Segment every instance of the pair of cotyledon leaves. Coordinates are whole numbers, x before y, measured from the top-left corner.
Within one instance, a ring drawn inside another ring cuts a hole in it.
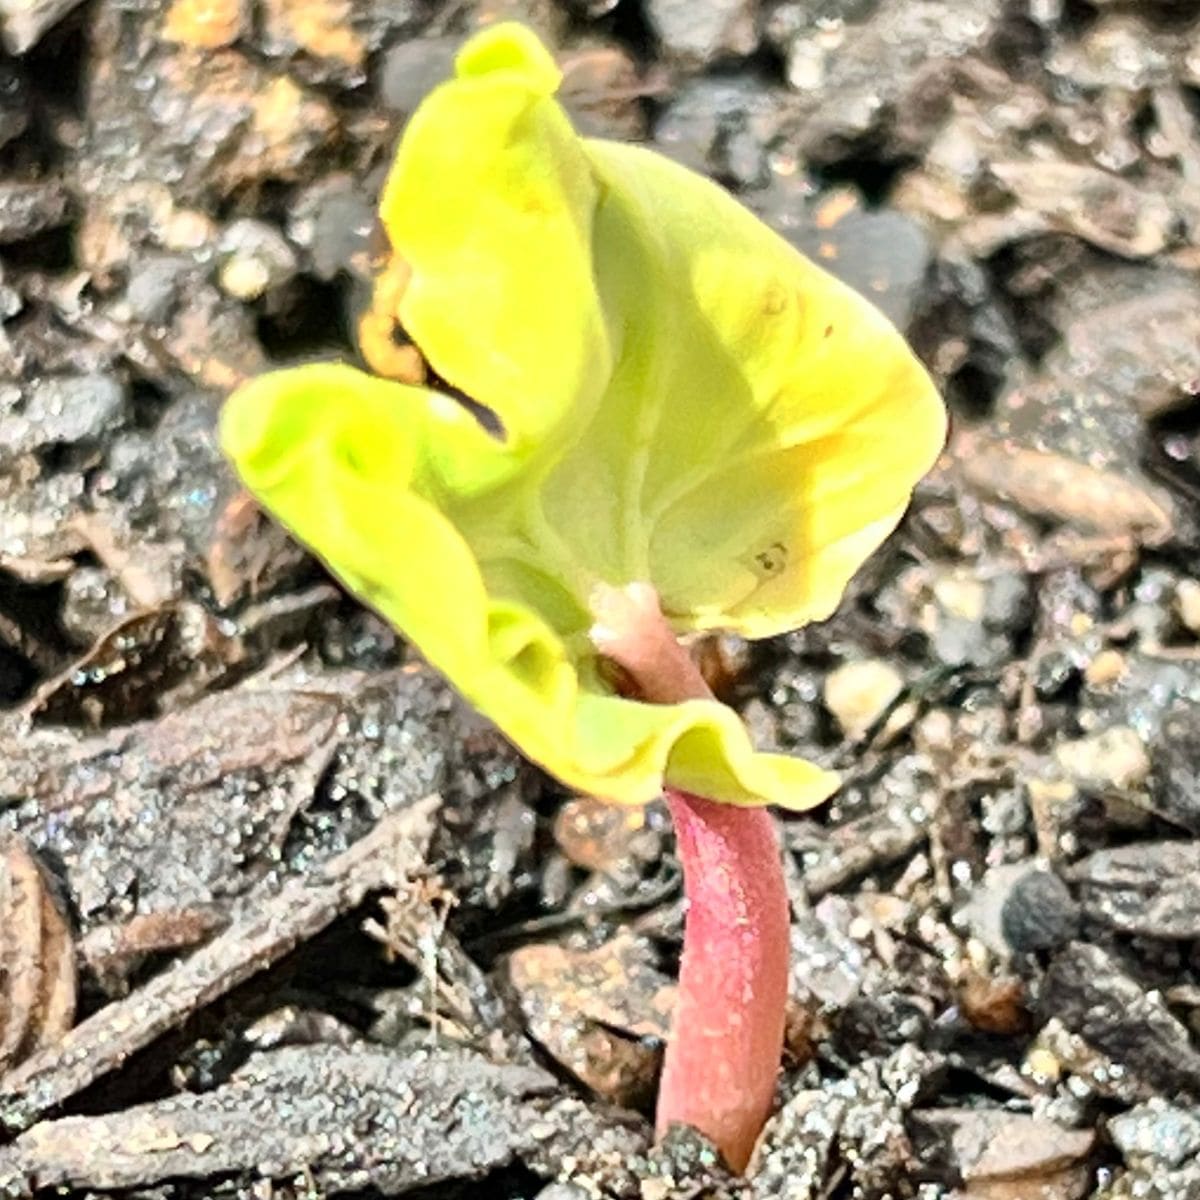
[[[339,364],[311,364],[262,376],[232,395],[223,414],[222,441],[250,490],[360,597],[375,607],[530,757],[571,787],[624,803],[648,802],[665,785],[733,804],[810,807],[833,791],[837,778],[804,760],[754,751],[736,714],[713,700],[654,706],[614,694],[596,663],[588,601],[597,583],[650,582],[677,632],[726,629],[756,639],[830,614],[854,571],[892,529],[944,441],[944,409],[930,381],[899,335],[871,305],[806,260],[714,184],[643,148],[578,137],[554,95],[561,74],[531,32],[508,23],[477,34],[459,53],[455,75],[420,104],[404,134],[381,201],[381,218],[404,285],[376,292],[440,378],[495,414],[500,434],[447,391],[398,383]]]

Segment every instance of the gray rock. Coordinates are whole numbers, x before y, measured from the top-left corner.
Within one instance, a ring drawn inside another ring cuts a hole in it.
[[[451,75],[454,58],[464,39],[457,36],[443,36],[435,38],[404,39],[384,53],[378,75],[379,100],[384,107],[394,112],[410,114],[431,90]]]
[[[1062,376],[1101,381],[1110,390],[1123,398],[1143,420],[1156,418],[1191,402],[1200,372],[1200,285],[1193,276],[1169,270],[1111,264],[1083,279],[1079,288],[1070,288],[1055,308],[1055,318],[1064,328],[1064,342],[1052,355],[1052,364]]]
[[[1064,945],[1078,933],[1080,921],[1079,909],[1064,881],[1049,871],[1036,869],[1020,876],[1004,900],[1000,912],[1001,929],[1006,942],[1017,953],[1052,950]]]
[[[802,918],[791,927],[791,970],[794,994],[809,999],[827,1011],[836,1012],[844,1009],[862,992],[867,974],[877,970],[865,950],[830,918],[833,914],[827,911]]]
[[[923,83],[928,88],[933,61],[954,59],[985,43],[995,28],[1003,6],[996,0],[963,5],[950,0],[841,0],[817,4],[796,0],[777,6],[768,24],[767,37],[784,53],[789,84],[804,97],[806,116],[798,138],[799,149],[810,159],[823,162],[842,157],[846,146],[869,138],[887,138],[895,133],[895,115]],[[920,136],[926,141],[936,133],[936,124],[926,121]],[[913,144],[904,148],[911,153],[921,148]]]
[[[734,178],[744,187],[762,187],[771,177],[766,160],[767,150],[782,137],[794,105],[786,93],[776,89],[765,89],[745,76],[730,78],[697,78],[682,84],[655,124],[654,141],[657,149],[693,170],[723,178]]]
[[[328,282],[344,271],[363,278],[368,262],[371,236],[377,220],[371,188],[362,186],[345,176],[334,176],[300,193],[289,217],[287,228],[289,240],[309,252],[313,274]]]
[[[1007,958],[1013,953],[1026,953],[1063,946],[1078,931],[1079,911],[1065,885],[1052,873],[1027,861],[991,867],[974,887],[956,917],[974,936],[1000,958]]]
[[[1004,660],[1008,644],[1002,639],[988,634],[981,623],[951,615],[940,616],[932,636],[932,649],[937,660],[949,667],[973,666],[982,667],[996,665]]]
[[[1148,566],[1142,570],[1133,588],[1132,603],[1124,610],[1123,619],[1129,625],[1138,644],[1151,649],[1164,645],[1177,626],[1173,603],[1176,593],[1177,576],[1168,569]]]
[[[647,0],[647,19],[660,40],[667,55],[690,67],[703,67],[725,57],[747,57],[758,47],[758,38],[755,0]]]
[[[63,581],[64,592],[60,617],[65,630],[82,647],[90,646],[120,620],[130,615],[131,604],[114,575],[105,568],[84,566],[76,569]]]
[[[749,1200],[814,1200],[834,1193],[844,1181],[848,1195],[885,1195],[892,1186],[888,1181],[901,1176],[912,1159],[912,1148],[905,1127],[906,1111],[940,1066],[932,1057],[910,1045],[881,1058],[872,1058],[853,1067],[844,1077],[817,1090],[802,1090],[793,1095],[768,1125],[761,1138],[750,1168]]]
[[[814,1200],[822,1194],[826,1180],[834,1165],[838,1137],[849,1102],[842,1098],[832,1098],[821,1090],[803,1090],[790,1097],[778,1113],[768,1122],[751,1168],[753,1196],[766,1198],[784,1195],[799,1200]]]
[[[952,569],[934,573],[930,585],[933,625],[930,631],[933,653],[938,660],[948,666],[994,667],[1008,660],[1011,654],[1010,639],[989,616],[989,594],[993,590],[990,582],[977,578],[973,572]],[[1000,596],[1001,609],[1009,601]]]
[[[890,210],[867,211],[856,208],[829,228],[807,223],[788,236],[789,240],[833,274],[853,287],[878,307],[901,329],[906,329],[913,318],[930,267],[931,247],[928,236],[916,221],[904,214]]]
[[[1028,628],[1033,612],[1033,607],[1029,576],[1012,572],[1000,572],[989,579],[986,586],[984,612],[984,623],[988,627],[1009,633],[1018,633]]]
[[[1168,820],[1192,833],[1200,833],[1200,756],[1196,753],[1200,742],[1200,702],[1187,698],[1179,698],[1165,713],[1153,749],[1151,801],[1155,810]]]
[[[976,410],[1002,387],[1023,355],[1013,319],[1000,299],[994,283],[980,264],[961,250],[943,244],[931,267],[921,293],[919,309],[907,331],[924,362],[948,364],[951,372],[946,388],[949,400],[957,399],[966,411]]]
[[[1108,1128],[1111,1140],[1127,1161],[1148,1160],[1154,1164],[1177,1167],[1200,1151],[1200,1112],[1175,1106],[1157,1096],[1108,1121]]]
[[[1021,1180],[1021,1195],[1044,1197],[1051,1200],[1078,1200],[1085,1194],[1087,1183],[1086,1160],[1096,1140],[1092,1130],[1070,1129],[1040,1117],[991,1109],[965,1109],[947,1108],[925,1110],[912,1114],[918,1130],[939,1140],[943,1146],[943,1155],[953,1177],[961,1179],[966,1186],[962,1197],[985,1196],[1006,1194],[1008,1181]]]
[[[62,227],[69,219],[71,205],[69,196],[63,184],[58,179],[32,182],[7,181],[0,184],[0,245],[22,241],[49,230]]]
[[[76,553],[81,549],[79,534],[72,529],[71,520],[81,513],[83,505],[84,481],[80,473],[58,474],[40,477],[29,483],[0,471],[0,557],[51,563]]]
[[[1171,714],[1179,714],[1194,706],[1200,706],[1200,665],[1186,660],[1176,661],[1133,652],[1124,656],[1122,674],[1116,686],[1086,686],[1081,698],[1081,706],[1102,716],[1104,724],[1124,724],[1136,730],[1146,745],[1152,747],[1155,761],[1160,757],[1160,740],[1164,723]],[[1159,786],[1153,786],[1152,799],[1159,801]]]
[[[299,268],[295,252],[280,232],[264,222],[247,218],[234,221],[223,233],[218,247],[223,260],[220,271],[220,285],[229,294],[244,300],[252,300],[292,279]]]
[[[171,318],[180,299],[185,279],[191,266],[183,256],[160,254],[149,254],[140,258],[131,269],[126,286],[124,298],[131,320],[151,326],[165,325]]]
[[[113,220],[113,196],[152,192],[168,197],[174,208],[204,209],[271,180],[294,181],[311,178],[337,133],[339,119],[327,98],[301,85],[277,64],[236,52],[208,55],[199,70],[188,49],[162,38],[160,20],[130,21],[118,6],[101,6],[89,25],[89,70],[85,75],[84,101],[87,117],[76,161],[75,182],[87,201],[88,217],[98,226]]]
[[[124,412],[125,392],[120,382],[111,375],[97,373],[75,377],[44,377],[27,384],[0,384],[0,460],[59,445],[73,445],[98,439],[119,424]]]

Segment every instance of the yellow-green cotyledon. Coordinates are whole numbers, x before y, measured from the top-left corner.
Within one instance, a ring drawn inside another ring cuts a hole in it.
[[[945,411],[932,383],[899,334],[871,304],[815,266],[717,186],[648,149],[578,136],[554,95],[561,76],[550,54],[525,27],[502,23],[476,35],[460,51],[453,76],[422,101],[403,134],[380,204],[389,253],[377,281],[362,343],[374,373],[331,362],[271,372],[238,389],[223,410],[222,442],[250,491],[358,595],[390,621],[528,756],[569,786],[621,803],[647,803],[666,786],[738,805],[808,808],[835,790],[836,776],[796,757],[755,752],[736,713],[712,699],[653,705],[619,695],[598,667],[588,600],[599,585],[650,584],[676,633],[721,629],[760,639],[830,614],[854,571],[893,528],[945,439]]]

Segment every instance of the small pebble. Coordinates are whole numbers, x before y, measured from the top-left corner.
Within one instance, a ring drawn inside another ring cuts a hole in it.
[[[400,41],[384,53],[379,74],[379,99],[382,107],[392,112],[411,113],[425,96],[451,73],[455,56],[463,42],[460,36],[442,36]]]
[[[191,252],[202,251],[216,239],[216,225],[207,214],[193,209],[181,208],[170,211],[158,231],[165,249],[180,252]]]
[[[582,1187],[576,1184],[567,1182],[554,1182],[537,1193],[536,1200],[592,1200],[592,1194]]]
[[[64,581],[62,605],[60,616],[64,629],[82,646],[89,646],[107,632],[120,620],[130,614],[130,602],[117,579],[105,568],[84,566],[78,568]]]
[[[708,0],[704,3],[697,3],[693,0],[649,0],[646,15],[668,55],[692,66],[705,66],[721,58],[731,56],[744,57],[754,52],[758,44],[756,5],[744,0]]]
[[[1118,681],[1126,674],[1127,668],[1125,656],[1114,648],[1101,651],[1095,656],[1085,669],[1085,680],[1092,687],[1104,687]]]
[[[823,691],[823,701],[848,738],[855,739],[862,737],[881,717],[900,695],[904,687],[904,679],[895,668],[882,660],[869,659],[845,664],[836,669],[826,678]]]
[[[166,13],[163,30],[164,40],[204,50],[211,50],[230,45],[247,32],[249,25],[248,5],[242,0],[174,0]]]
[[[1057,747],[1055,756],[1059,764],[1072,780],[1085,787],[1102,788],[1111,787],[1126,791],[1141,786],[1149,775],[1152,766],[1145,746],[1135,729],[1125,726],[1116,726],[1093,736],[1063,743]]]
[[[644,808],[609,804],[587,795],[568,800],[554,817],[553,832],[555,840],[570,862],[587,870],[600,871],[612,870],[623,860],[634,856],[634,842],[643,840],[646,823]]]
[[[1000,916],[1001,930],[1006,941],[1013,950],[1022,953],[1053,949],[1066,943],[1078,932],[1080,919],[1078,907],[1067,887],[1057,875],[1045,870],[1033,870],[1022,876],[1011,889],[1002,906]]]
[[[1181,621],[1190,632],[1200,637],[1200,581],[1185,578],[1176,585],[1176,606]]]
[[[1062,1073],[1062,1065],[1055,1055],[1045,1047],[1036,1046],[1029,1051],[1024,1064],[1024,1071],[1033,1079],[1050,1083],[1057,1082]]]
[[[981,581],[960,575],[947,575],[935,580],[933,587],[934,596],[941,608],[949,615],[974,623],[982,621],[988,592]]]
[[[1177,1167],[1186,1159],[1200,1152],[1200,1117],[1193,1111],[1173,1106],[1160,1098],[1154,1097],[1130,1110],[1111,1119],[1108,1126],[1111,1139],[1127,1161],[1146,1158],[1170,1167]]]
[[[255,300],[272,288],[277,287],[294,277],[298,268],[295,253],[281,233],[265,223],[249,218],[233,222],[221,237],[219,248],[224,260],[221,267],[219,280],[222,288],[227,294],[244,301]]]

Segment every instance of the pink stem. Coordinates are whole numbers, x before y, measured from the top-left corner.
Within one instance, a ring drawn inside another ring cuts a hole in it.
[[[789,945],[788,907],[775,824],[766,810],[735,808],[669,789],[666,794],[675,829],[688,902],[676,1013],[658,1098],[657,1131],[661,1137],[672,1123],[683,1123],[699,1129],[717,1145],[732,1168],[743,1171],[772,1105],[783,1040],[788,981]]]
[[[735,1170],[743,1171],[772,1105],[783,1042],[789,966],[788,905],[775,825],[766,810],[732,807],[668,788],[666,796],[674,824],[688,905],[676,1011],[659,1094],[656,1124],[659,1137],[675,1122],[690,1125],[710,1138]],[[704,679],[665,621],[655,590],[642,582],[619,589],[601,585],[590,599],[597,620],[590,633],[596,648],[627,670],[644,700],[662,704],[712,696]]]

